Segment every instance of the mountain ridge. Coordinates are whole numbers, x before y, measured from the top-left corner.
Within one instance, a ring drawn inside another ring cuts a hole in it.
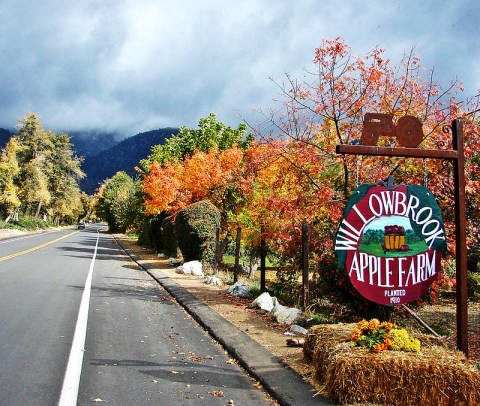
[[[162,129],[152,130],[137,134],[121,141],[109,148],[100,152],[95,155],[86,156],[81,168],[87,175],[80,183],[80,188],[88,194],[93,194],[104,180],[111,177],[119,171],[123,171],[133,177],[136,175],[135,168],[139,164],[140,160],[147,158],[150,153],[153,146],[163,144],[167,138],[174,134],[178,133],[178,128],[167,127]]]

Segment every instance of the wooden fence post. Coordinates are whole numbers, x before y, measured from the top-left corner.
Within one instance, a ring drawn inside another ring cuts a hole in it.
[[[261,239],[260,254],[260,284],[261,292],[265,292],[266,290],[266,262],[267,250],[266,243],[263,237],[263,235]]]
[[[240,253],[241,233],[241,226],[237,228],[236,240],[235,255],[234,276],[234,282],[235,284],[238,280],[239,265]]]
[[[305,311],[309,304],[309,266],[308,259],[309,255],[308,238],[308,226],[306,223],[302,223],[302,302],[303,310]]]

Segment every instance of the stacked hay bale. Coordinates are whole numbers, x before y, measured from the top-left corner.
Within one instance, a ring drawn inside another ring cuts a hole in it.
[[[420,405],[424,406],[463,405],[480,405],[480,375],[476,366],[465,357],[463,353],[446,348],[441,340],[434,337],[421,334],[414,334],[423,343],[420,353],[410,353],[398,351],[383,351],[375,354],[363,347],[352,347],[350,343],[350,334],[356,324],[345,324],[343,325],[321,325],[311,328],[307,335],[304,347],[304,355],[312,361],[318,381],[324,385],[326,392],[331,399],[341,404],[364,403],[372,403],[388,405]]]

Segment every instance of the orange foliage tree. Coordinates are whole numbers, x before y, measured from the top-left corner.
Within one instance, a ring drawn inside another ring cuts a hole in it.
[[[183,208],[195,202],[207,199],[213,203],[220,211],[221,215],[222,240],[221,253],[232,237],[238,223],[236,216],[246,200],[244,173],[244,151],[236,146],[224,150],[212,149],[207,152],[197,151],[180,162],[169,162],[162,165],[155,161],[150,166],[149,173],[144,176],[142,187],[144,198],[145,211],[147,215],[153,215],[165,212],[175,215]]]
[[[145,195],[146,214],[157,214],[164,211],[174,214],[191,203],[206,199],[211,200],[224,214],[224,220],[228,215],[229,210],[234,210],[234,202],[230,198],[233,194],[241,192],[242,166],[243,151],[236,146],[220,151],[216,148],[207,152],[199,151],[187,157],[181,162],[169,162],[163,165],[155,161],[151,165],[148,174],[144,177],[142,188]]]
[[[412,51],[405,54],[399,66],[395,66],[386,58],[384,50],[374,49],[363,57],[355,56],[347,44],[340,38],[324,41],[315,51],[312,70],[306,70],[302,81],[287,75],[284,83],[275,82],[282,96],[282,108],[261,112],[264,124],[255,128],[257,137],[265,143],[275,146],[278,158],[271,157],[272,162],[284,162],[282,173],[296,173],[298,181],[303,183],[303,188],[318,192],[317,209],[304,218],[312,224],[312,248],[317,276],[331,285],[322,287],[324,293],[351,298],[352,290],[347,277],[336,270],[332,246],[333,236],[345,201],[359,183],[373,183],[394,174],[397,183],[426,184],[439,198],[449,232],[450,247],[454,246],[452,206],[451,168],[436,160],[394,158],[339,156],[335,151],[336,144],[360,143],[363,118],[366,111],[392,114],[394,125],[401,116],[412,115],[420,119],[423,125],[422,147],[437,148],[441,145],[451,147],[451,136],[443,131],[444,125],[465,116],[464,110],[475,110],[476,98],[461,104],[455,101],[455,95],[463,90],[459,82],[453,82],[444,90],[433,78],[433,71],[428,72],[421,67],[419,58]],[[469,115],[465,131],[466,140],[467,171],[475,174],[478,163],[474,146],[478,141],[478,122]],[[472,197],[479,195],[477,185],[470,177],[467,189]],[[384,145],[396,145],[396,140],[384,138],[379,141]],[[291,252],[299,252],[299,238],[295,246],[291,248]],[[475,229],[476,217],[470,221],[471,230]],[[473,213],[475,205],[470,204]]]

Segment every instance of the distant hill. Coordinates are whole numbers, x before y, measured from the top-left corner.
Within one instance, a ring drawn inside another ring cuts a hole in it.
[[[100,153],[111,148],[119,142],[116,138],[116,133],[109,133],[94,131],[88,131],[76,132],[64,131],[70,136],[74,151],[75,151],[77,156],[81,156],[86,157],[99,154]]]
[[[4,148],[10,138],[12,134],[10,131],[2,128],[0,128],[0,148]]]
[[[80,183],[80,188],[88,194],[93,194],[101,182],[108,178],[111,178],[117,171],[124,171],[131,176],[135,175],[135,167],[139,165],[140,160],[144,159],[150,154],[152,146],[165,143],[163,142],[173,134],[179,133],[177,128],[165,128],[137,134],[122,141],[113,146],[94,155],[87,155],[82,165],[82,170],[88,175]]]

